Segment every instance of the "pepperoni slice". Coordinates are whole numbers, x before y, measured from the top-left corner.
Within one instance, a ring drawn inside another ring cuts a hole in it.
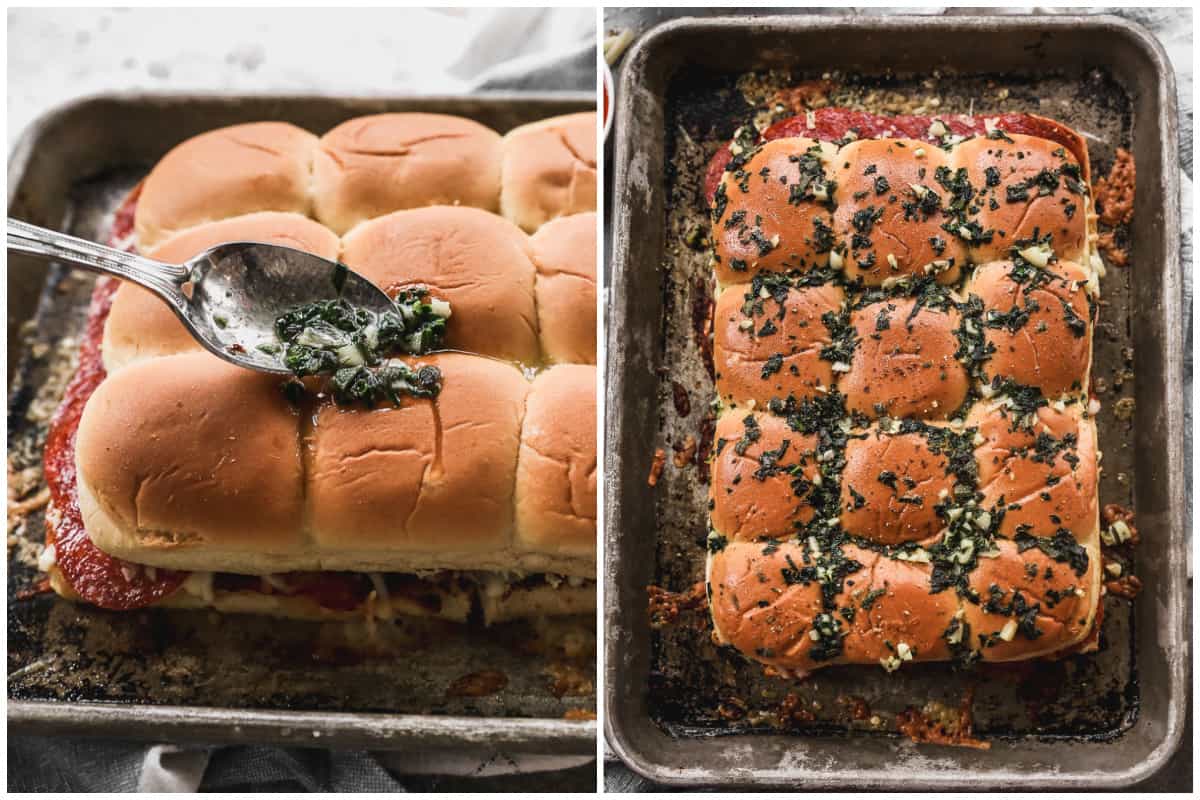
[[[44,468],[54,513],[48,516],[47,543],[53,543],[57,565],[74,591],[87,602],[107,609],[126,610],[147,606],[177,590],[187,576],[186,572],[148,569],[110,556],[95,546],[86,532],[79,508],[75,459],[75,439],[84,406],[106,375],[100,352],[103,330],[119,281],[105,277],[99,279],[94,290],[79,354],[79,367],[66,389],[63,400],[51,421],[44,452]],[[113,246],[127,241],[133,229],[133,215],[139,186],[126,199],[116,214],[110,240]]]
[[[761,135],[761,141],[793,137],[806,137],[823,141],[836,141],[842,139],[852,130],[861,138],[909,138],[938,143],[938,139],[929,134],[929,129],[935,117],[906,115],[885,116],[839,108],[821,108],[811,112],[781,120],[768,127]],[[962,136],[985,135],[987,131],[985,120],[993,120],[997,130],[1043,138],[1063,144],[1085,168],[1088,162],[1085,146],[1076,133],[1053,120],[1029,114],[1002,114],[998,115],[937,115],[951,134]],[[726,144],[721,147],[709,162],[705,175],[704,188],[706,200],[711,203],[724,171],[732,156],[730,146]],[[1091,177],[1085,173],[1085,181]]]

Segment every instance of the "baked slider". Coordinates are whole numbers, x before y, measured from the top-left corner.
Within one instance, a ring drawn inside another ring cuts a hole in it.
[[[436,205],[461,205],[497,211],[500,193],[500,134],[477,122],[460,117],[425,113],[389,113],[355,118],[336,127],[321,137],[313,166],[313,187],[316,219],[342,235],[362,221],[400,210]]]
[[[177,145],[156,164],[142,184],[135,220],[136,245],[141,252],[148,253],[173,234],[204,223],[260,211],[275,211],[309,215],[313,207],[312,168],[318,137],[291,124],[280,122],[260,122],[231,126],[200,134]]]
[[[1098,503],[1099,452],[1089,384],[1100,266],[1093,257],[1087,154],[1078,135],[1051,121],[1012,114],[997,119],[890,117],[827,108],[774,125],[762,134],[741,128],[704,178],[712,191],[713,355],[718,412],[710,464],[707,590],[715,640],[780,674],[798,677],[830,664],[878,664],[891,673],[912,661],[1019,661],[1094,648],[1102,598]]]
[[[595,607],[595,366],[551,361],[594,361],[594,323],[588,339],[572,317],[594,309],[594,220],[563,220],[535,243],[517,226],[488,210],[499,203],[499,136],[472,122],[429,115],[387,115],[344,126],[323,141],[323,158],[341,158],[338,175],[312,186],[314,136],[282,124],[239,126],[198,136],[174,149],[117,211],[113,240],[164,261],[179,262],[218,243],[243,240],[278,243],[349,263],[393,295],[419,289],[440,324],[449,303],[448,351],[393,357],[378,365],[395,381],[382,393],[348,391],[314,377],[290,381],[236,369],[199,348],[165,306],[139,288],[101,280],[96,289],[76,374],[51,425],[45,456],[51,493],[43,565],[57,594],[117,611],[157,606],[271,614],[306,619],[388,619],[410,615],[486,624],[519,617],[585,613]],[[459,158],[472,148],[495,155],[491,181]],[[403,198],[385,191],[395,171],[428,180],[407,182]],[[546,352],[536,298],[539,274],[545,282]],[[346,236],[310,217],[324,207],[334,228],[354,226]],[[592,296],[585,301],[571,294],[591,275]],[[375,146],[390,135],[396,151]]]
[[[515,128],[504,136],[502,146],[500,210],[503,215],[526,231],[532,233],[545,223],[558,217],[596,210],[597,170],[597,116],[595,112],[582,112],[539,121]]]
[[[521,230],[503,218],[480,209],[451,206],[434,206],[395,212],[369,221],[357,227],[343,238],[342,260],[352,269],[394,296],[401,290],[418,284],[428,288],[433,298],[448,301],[457,319],[448,327],[447,347],[534,365],[539,362],[538,324],[534,292],[535,276],[528,238]]]
[[[544,225],[531,238],[531,257],[536,270],[535,295],[541,351],[546,361],[555,363],[592,364],[596,362],[597,297],[596,290],[596,229],[597,219],[594,211],[559,218]]]

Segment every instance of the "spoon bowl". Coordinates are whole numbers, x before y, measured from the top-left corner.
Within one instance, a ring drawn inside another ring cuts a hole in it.
[[[287,376],[292,373],[284,364],[274,322],[285,313],[313,301],[340,299],[378,315],[396,308],[386,293],[346,266],[294,248],[257,242],[237,242],[218,245],[181,264],[169,264],[107,247],[9,218],[7,232],[8,250],[66,263],[133,282],[161,297],[198,342],[215,355],[240,367]]]

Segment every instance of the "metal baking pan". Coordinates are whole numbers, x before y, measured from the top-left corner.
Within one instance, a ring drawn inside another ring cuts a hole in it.
[[[767,17],[676,20],[649,31],[627,57],[618,94],[611,296],[608,324],[605,460],[605,721],[609,744],[630,767],[651,780],[674,785],[824,789],[1007,789],[1129,785],[1156,772],[1179,744],[1184,724],[1189,663],[1182,396],[1183,330],[1181,299],[1175,82],[1162,48],[1143,28],[1111,16],[877,17]],[[1119,144],[1136,158],[1138,210],[1129,230],[1130,267],[1108,270],[1095,348],[1096,375],[1125,371],[1132,346],[1134,377],[1101,397],[1100,443],[1105,455],[1100,501],[1134,507],[1142,536],[1135,567],[1146,588],[1136,602],[1107,598],[1101,653],[1025,667],[962,673],[940,664],[888,675],[873,667],[829,667],[802,684],[764,678],[761,669],[712,646],[703,615],[659,631],[648,625],[646,585],[679,591],[704,578],[705,491],[695,468],[667,468],[655,489],[646,483],[654,450],[698,433],[713,386],[702,365],[693,318],[706,301],[707,256],[685,246],[686,233],[707,220],[700,188],[705,161],[754,110],[744,96],[782,72],[792,80],[817,79],[834,70],[846,91],[939,95],[938,113],[1026,111],[1058,118],[1086,132],[1093,163],[1103,173]],[[953,707],[972,686],[976,690],[975,728],[993,744],[987,752],[913,744],[897,734],[857,723],[838,703],[857,695],[885,719],[906,707],[936,700]],[[731,695],[758,711],[780,702],[793,692],[809,722],[787,729],[755,726],[723,704]],[[673,402],[672,381],[691,393],[691,414],[683,415]],[[1135,401],[1132,420],[1120,420],[1112,412],[1118,397]]]
[[[78,734],[175,741],[254,742],[349,748],[397,749],[489,745],[508,751],[585,754],[595,753],[596,722],[565,719],[567,712],[593,712],[595,707],[595,623],[590,616],[504,624],[485,630],[415,620],[380,627],[380,639],[367,646],[358,627],[163,609],[118,614],[67,602],[49,594],[23,595],[36,579],[29,543],[42,540],[43,520],[39,510],[14,529],[10,518],[8,600],[8,719],[10,732]],[[535,119],[596,107],[593,95],[574,93],[494,93],[460,97],[338,98],[309,96],[105,95],[74,102],[45,115],[28,130],[9,156],[9,215],[102,242],[118,201],[170,147],[190,136],[219,126],[258,120],[287,120],[320,134],[350,117],[385,111],[443,112],[473,118],[502,132]],[[25,497],[41,487],[40,464],[48,411],[53,411],[72,365],[93,279],[87,274],[10,259],[7,273],[10,388],[8,413],[10,482]],[[483,671],[500,672],[476,683],[505,683],[498,691],[477,692],[466,677]]]

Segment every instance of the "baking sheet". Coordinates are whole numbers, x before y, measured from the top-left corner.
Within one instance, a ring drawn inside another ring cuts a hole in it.
[[[170,740],[307,742],[324,746],[391,748],[489,743],[534,752],[594,753],[595,722],[563,719],[595,711],[595,627],[590,617],[518,622],[480,629],[417,619],[379,627],[379,636],[369,641],[364,625],[284,621],[263,617],[158,609],[119,614],[64,601],[49,593],[25,597],[38,576],[31,564],[44,530],[41,511],[9,522],[8,694],[10,731],[89,733]],[[9,215],[103,242],[119,200],[167,149],[188,136],[219,126],[261,119],[285,119],[319,133],[352,116],[383,111],[432,110],[471,117],[502,131],[539,118],[595,107],[590,95],[550,93],[397,100],[296,97],[105,96],[72,104],[41,119],[15,148],[9,164]],[[12,258],[8,269],[11,390],[8,407],[10,484],[26,499],[41,490],[41,449],[48,420],[71,373],[93,276]],[[500,690],[478,694],[473,687],[500,685]]]
[[[1161,169],[1174,147],[1173,79],[1155,43],[1133,26],[1112,18],[847,19],[782,18],[685,20],[658,28],[629,57],[619,95],[613,296],[608,371],[606,614],[610,629],[606,661],[607,726],[614,749],[638,772],[662,782],[733,784],[801,779],[825,786],[902,786],[1061,785],[1103,775],[1106,783],[1131,781],[1162,761],[1179,734],[1183,716],[1169,698],[1187,694],[1182,678],[1187,649],[1182,622],[1183,502],[1179,468],[1182,413],[1169,398],[1179,397],[1179,353],[1169,329],[1179,321],[1177,240],[1167,218],[1177,214],[1174,169]],[[666,448],[690,435],[699,440],[712,385],[702,365],[694,321],[706,299],[707,255],[683,244],[696,225],[707,223],[699,184],[708,158],[776,87],[828,77],[842,86],[829,103],[894,113],[983,113],[1022,110],[1060,119],[1086,132],[1094,167],[1103,175],[1117,145],[1132,146],[1139,167],[1139,206],[1131,231],[1131,267],[1108,272],[1096,340],[1095,371],[1110,383],[1099,422],[1104,464],[1100,501],[1135,507],[1143,540],[1136,565],[1148,588],[1136,606],[1108,599],[1101,654],[962,674],[940,664],[887,676],[875,667],[824,668],[803,684],[764,678],[759,667],[712,646],[704,613],[681,615],[682,624],[650,632],[645,614],[647,582],[681,591],[703,577],[706,491],[695,468],[666,470],[654,491],[645,486],[654,445]],[[974,688],[976,731],[997,742],[986,755],[914,747],[887,733],[896,712],[934,699],[953,709]],[[1123,396],[1136,402],[1131,421],[1119,420],[1112,411]],[[689,390],[691,413],[680,415],[672,381]],[[791,710],[783,726],[795,736],[779,736],[779,709]],[[903,51],[885,45],[905,40]]]

